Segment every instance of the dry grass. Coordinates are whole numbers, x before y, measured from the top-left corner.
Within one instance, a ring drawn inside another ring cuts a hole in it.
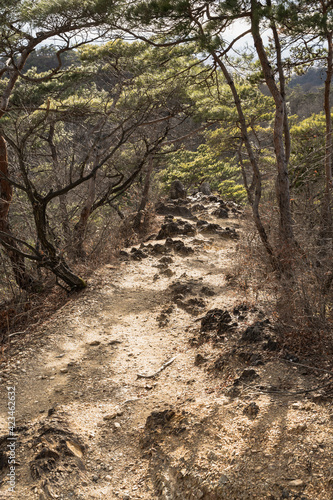
[[[267,204],[262,207],[263,216],[270,239],[273,243],[274,247],[279,249],[280,256],[284,257],[284,263],[289,262],[289,272],[279,276],[271,270],[267,256],[248,212],[243,228],[243,236],[238,249],[238,259],[231,274],[231,278],[235,286],[242,290],[248,299],[253,300],[263,308],[267,314],[273,317],[285,350],[294,352],[303,356],[331,356],[333,352],[332,328],[333,324],[333,293],[332,286],[328,292],[323,285],[331,274],[332,249],[320,241],[319,229],[314,230],[313,227],[320,228],[314,219],[315,213],[309,218],[309,211],[305,211],[299,202],[299,210],[295,214],[295,234],[301,250],[297,256],[279,245],[278,235],[271,229],[278,227],[277,212],[271,204]]]

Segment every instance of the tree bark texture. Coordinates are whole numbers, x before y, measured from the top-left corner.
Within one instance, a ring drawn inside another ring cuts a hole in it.
[[[333,73],[333,36],[331,32],[327,36],[328,49],[327,60],[327,66],[324,93],[324,106],[326,130],[325,141],[325,191],[322,210],[323,222],[323,227],[322,236],[326,238],[332,238],[332,226],[331,203],[332,177],[332,155],[333,151],[332,140],[332,134],[330,92]]]
[[[73,233],[73,246],[74,254],[79,257],[83,259],[86,255],[83,248],[84,240],[89,217],[91,213],[94,202],[96,189],[96,176],[94,175],[88,182],[88,192],[86,200],[80,214],[80,218],[77,224],[75,225]]]
[[[280,239],[283,246],[290,247],[294,247],[296,243],[294,236],[291,211],[290,198],[290,190],[286,155],[284,141],[285,119],[286,103],[274,79],[274,74],[267,56],[260,33],[259,26],[260,17],[259,12],[260,6],[256,0],[251,0],[252,11],[251,20],[251,30],[255,46],[261,65],[266,83],[275,102],[275,110],[274,133],[273,139],[276,159],[277,170],[276,191],[279,210],[279,227]],[[278,71],[282,71],[281,67]]]
[[[135,218],[133,224],[133,228],[135,231],[139,231],[142,224],[142,216],[149,199],[149,193],[151,176],[153,171],[154,163],[153,158],[149,158],[149,162],[146,174],[144,186],[141,201]]]
[[[257,161],[255,157],[247,129],[246,121],[239,96],[235,85],[231,75],[225,65],[215,52],[212,52],[212,56],[222,71],[231,90],[238,115],[242,136],[242,141],[244,142],[253,172],[254,184],[254,197],[248,190],[248,199],[250,204],[251,204],[253,217],[259,236],[265,248],[272,267],[276,270],[278,268],[278,264],[274,254],[274,251],[270,243],[265,229],[260,216],[259,208],[261,197],[261,175]],[[243,175],[246,174],[242,168]],[[243,182],[247,182],[245,178]]]

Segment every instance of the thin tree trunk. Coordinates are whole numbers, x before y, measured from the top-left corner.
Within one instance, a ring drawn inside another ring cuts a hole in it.
[[[333,41],[332,32],[327,35],[328,48],[327,65],[324,94],[324,107],[326,128],[325,143],[325,191],[322,210],[323,218],[323,236],[326,238],[332,238],[332,226],[331,203],[332,177],[332,153],[333,149],[332,144],[332,135],[330,94],[333,71]]]
[[[74,254],[80,258],[84,258],[86,254],[83,248],[84,239],[88,221],[94,203],[96,187],[96,177],[95,175],[89,180],[88,187],[88,192],[86,200],[80,214],[80,218],[77,224],[75,225],[73,233],[73,246]]]
[[[153,157],[149,158],[149,162],[146,174],[145,180],[144,187],[140,204],[135,218],[133,224],[133,228],[136,232],[139,231],[142,224],[142,216],[148,201],[149,197],[150,181],[153,170],[154,164]]]
[[[212,52],[212,56],[222,71],[232,93],[237,111],[242,135],[242,141],[244,142],[253,172],[254,190],[254,197],[248,189],[248,199],[252,209],[253,218],[260,238],[266,251],[271,264],[274,270],[278,269],[278,263],[264,227],[260,215],[259,208],[261,197],[261,176],[258,164],[253,151],[250,139],[248,135],[246,122],[239,96],[233,80],[226,66],[213,50]],[[243,177],[245,174],[244,169],[242,169]],[[248,181],[244,178],[244,184]]]
[[[293,229],[290,201],[290,193],[286,154],[284,142],[285,116],[286,107],[285,100],[280,91],[274,79],[274,74],[268,59],[259,30],[259,12],[260,6],[256,0],[251,0],[252,11],[251,20],[251,30],[255,46],[263,71],[266,83],[270,91],[275,103],[274,142],[277,170],[276,191],[279,210],[279,231],[281,242],[288,247],[294,247],[296,244]],[[282,67],[278,69],[282,72]]]

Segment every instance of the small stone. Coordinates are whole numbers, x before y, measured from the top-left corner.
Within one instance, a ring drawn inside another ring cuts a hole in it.
[[[225,484],[229,482],[229,478],[225,475],[223,473],[220,477],[219,482],[218,481],[219,486],[225,485]]]
[[[259,411],[259,407],[255,402],[251,402],[249,405],[244,408],[243,413],[244,414],[250,418],[254,418],[258,415]]]
[[[97,340],[95,340],[91,342],[88,344],[91,346],[97,346],[101,344],[101,342]]]
[[[110,481],[112,480],[112,477],[110,475],[106,475],[105,478],[105,480]]]
[[[114,428],[118,429],[122,427],[121,426],[120,423],[116,422],[114,424]]]
[[[289,486],[294,487],[299,487],[304,486],[305,483],[300,479],[295,479],[297,480],[293,480],[289,482]]]
[[[209,453],[208,451],[207,457],[209,460],[216,461],[218,458],[216,454],[212,451],[210,451]]]
[[[66,368],[61,368],[60,371],[61,374],[64,374],[68,373],[68,369]]]
[[[111,420],[115,418],[116,418],[117,414],[117,412],[113,412],[115,413],[112,413],[103,417],[103,420],[106,421]]]

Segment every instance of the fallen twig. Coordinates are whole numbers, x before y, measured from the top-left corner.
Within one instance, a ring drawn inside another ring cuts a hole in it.
[[[332,381],[329,381],[331,382],[321,385],[317,386],[313,388],[296,391],[281,390],[277,389],[276,390],[255,386],[251,386],[247,384],[243,383],[243,385],[254,392],[259,393],[263,393],[281,395],[293,396],[294,395],[304,394],[312,392],[315,392],[321,389],[323,389],[332,386]]]
[[[309,369],[318,371],[329,374],[332,376],[333,376],[333,372],[328,370],[312,366],[306,365],[302,363],[295,362],[287,359],[283,360],[291,364]]]
[[[165,362],[154,374],[148,375],[141,374],[137,374],[137,378],[146,378],[148,379],[156,377],[156,376],[168,366],[174,362],[178,355],[168,360],[170,361]]]
[[[13,337],[13,336],[26,333],[25,331],[18,331],[20,332],[15,332],[8,335],[8,338]]]

